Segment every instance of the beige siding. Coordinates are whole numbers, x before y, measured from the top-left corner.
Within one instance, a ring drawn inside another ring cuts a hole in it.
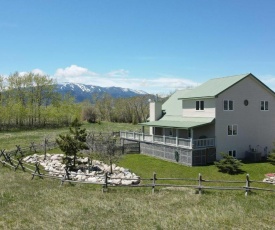
[[[220,94],[216,100],[216,126],[215,124],[216,134],[217,158],[219,158],[219,152],[228,152],[228,150],[237,150],[237,158],[245,158],[245,152],[249,150],[249,146],[256,148],[264,154],[264,148],[268,147],[268,152],[272,150],[275,139],[275,96],[271,93],[256,80],[252,76],[244,79],[224,92]],[[234,100],[234,111],[223,111],[223,100]],[[235,124],[238,125],[238,134],[235,136],[228,136],[227,131],[227,126]],[[268,101],[269,105],[269,111],[261,111],[260,104],[262,100]],[[245,107],[244,100],[248,100],[249,104]]]
[[[184,100],[183,103],[183,108],[182,113],[183,117],[215,117],[215,100],[214,98],[212,99],[203,99],[204,103],[204,110],[196,110],[196,101],[198,100]]]
[[[208,124],[210,125],[206,125],[194,128],[193,137],[195,139],[199,139],[203,136],[205,136],[207,138],[214,138],[215,136],[215,125],[213,124]]]

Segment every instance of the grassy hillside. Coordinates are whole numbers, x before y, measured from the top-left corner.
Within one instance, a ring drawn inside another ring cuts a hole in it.
[[[274,202],[275,194],[270,192],[255,192],[246,197],[243,191],[207,191],[201,195],[196,194],[193,189],[178,189],[172,190],[160,188],[153,195],[150,188],[110,188],[109,192],[102,194],[100,186],[86,185],[72,185],[66,184],[60,187],[59,180],[42,179],[36,178],[32,181],[30,174],[19,171],[15,172],[6,167],[0,166],[0,229],[130,229],[233,229],[273,229],[275,218],[273,214],[275,206]],[[212,166],[191,168],[141,155],[127,155],[119,164],[127,167],[137,174],[146,177],[150,177],[152,171],[156,171],[158,176],[181,177],[196,177],[197,173],[201,172],[206,176],[213,178],[236,179],[243,178],[244,175],[230,176],[218,173],[216,168]],[[256,168],[261,167],[261,172],[253,175],[258,178],[263,178],[263,174],[274,168],[267,164],[255,164],[244,167],[252,174]]]
[[[202,195],[196,194],[192,188],[172,189],[159,187],[153,195],[150,188],[119,188],[113,187],[106,193],[101,193],[101,187],[97,185],[71,185],[67,183],[60,187],[60,180],[42,179],[36,178],[31,181],[31,175],[18,170],[15,172],[7,167],[0,164],[0,229],[252,229],[274,229],[275,218],[273,214],[275,206],[275,193],[256,191],[245,197],[243,191],[205,191]],[[248,172],[253,180],[262,180],[265,173],[274,172],[275,167],[267,163],[251,164],[244,165],[243,169],[246,173],[235,176],[219,173],[216,167],[212,166],[196,167],[188,167],[138,154],[131,154],[123,157],[118,164],[129,169],[143,178],[151,178],[154,171],[158,177],[189,178],[198,178],[198,173],[202,173],[204,179],[245,180],[245,176]],[[25,141],[24,137],[33,138],[43,137],[44,133],[59,133],[61,130],[38,130],[33,131],[12,133],[8,145],[4,140],[1,133],[1,144],[7,148],[16,142]],[[117,129],[132,129],[130,128],[118,127]],[[102,124],[108,129],[109,124]],[[94,130],[96,126],[91,126]]]

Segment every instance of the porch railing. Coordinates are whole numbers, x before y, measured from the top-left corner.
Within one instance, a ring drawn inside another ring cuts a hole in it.
[[[208,147],[214,147],[215,145],[215,138],[198,139],[194,139],[188,138],[189,139],[184,138],[180,138],[167,136],[151,135],[146,134],[142,133],[126,131],[120,131],[120,137],[123,138],[133,140],[148,142],[155,143],[159,143],[167,145],[184,147],[190,149]]]

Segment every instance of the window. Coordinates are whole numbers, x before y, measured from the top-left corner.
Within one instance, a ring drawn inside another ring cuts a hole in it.
[[[196,101],[196,110],[204,110],[204,101]]]
[[[268,109],[268,101],[261,101],[261,110],[263,111],[267,111]]]
[[[231,100],[224,100],[224,110],[227,111],[232,111],[233,109],[233,101]]]
[[[230,136],[237,135],[237,125],[228,125],[228,135]]]
[[[230,156],[235,157],[236,157],[236,150],[229,150],[228,153]]]

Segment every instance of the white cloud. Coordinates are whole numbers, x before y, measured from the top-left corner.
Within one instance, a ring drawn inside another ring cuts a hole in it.
[[[35,69],[31,71],[33,74],[42,75],[46,75],[46,73],[40,69]]]
[[[27,72],[23,71],[18,73],[21,78],[23,76],[29,73]]]
[[[61,68],[57,69],[55,75],[57,77],[69,78],[73,78],[81,76],[85,76],[92,77],[97,76],[97,74],[93,72],[91,72],[86,68],[81,67],[76,65],[72,65],[69,67],[67,67],[63,69]]]
[[[122,69],[118,69],[120,70],[115,70],[108,73],[107,72],[107,76],[112,77],[127,77],[129,73],[129,71]]]
[[[275,91],[275,76],[273,75],[263,75],[259,77],[261,81],[274,91]]]
[[[106,87],[114,86],[133,89],[138,90],[142,90],[149,93],[163,93],[167,92],[168,93],[177,89],[179,89],[197,86],[199,84],[191,80],[172,76],[159,76],[158,78],[134,77],[130,76],[129,71],[124,69],[112,70],[105,74],[97,73],[91,71],[86,68],[75,65],[70,66],[65,68],[58,68],[53,76],[59,83],[63,82],[67,82],[88,84]]]

